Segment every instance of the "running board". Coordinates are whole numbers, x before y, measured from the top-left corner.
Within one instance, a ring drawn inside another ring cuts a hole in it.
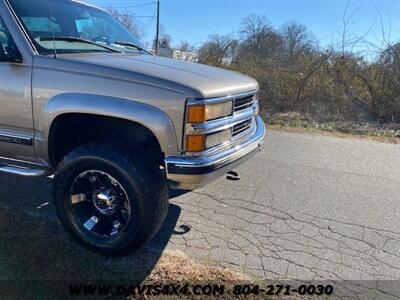
[[[7,173],[7,174],[20,176],[27,177],[43,177],[47,176],[51,174],[51,172],[49,169],[39,168],[31,168],[19,166],[12,165],[0,164],[0,173]]]

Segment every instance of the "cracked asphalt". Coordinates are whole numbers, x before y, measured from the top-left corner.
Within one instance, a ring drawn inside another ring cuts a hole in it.
[[[228,181],[223,178],[203,188],[171,200],[181,207],[183,212],[178,222],[192,228],[187,234],[172,237],[169,247],[180,249],[194,256],[219,261],[228,266],[236,266],[245,272],[269,279],[336,280],[383,280],[400,278],[400,145],[378,143],[370,141],[270,131],[261,152],[236,170],[241,174],[241,181]]]
[[[51,203],[51,179],[36,180],[0,175],[0,279],[11,279],[102,278],[106,276],[114,278],[126,278],[131,276],[139,282],[147,276],[164,250],[180,250],[198,260],[224,265],[254,277],[264,279],[333,280],[384,280],[400,278],[400,145],[387,144],[355,139],[269,131],[261,152],[236,169],[241,175],[241,181],[230,181],[222,178],[196,191],[172,196],[170,209],[167,221],[160,233],[147,247],[135,255],[119,258],[106,258],[83,249],[70,239],[60,226]]]

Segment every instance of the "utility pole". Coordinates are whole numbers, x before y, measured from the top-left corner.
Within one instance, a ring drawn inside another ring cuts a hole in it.
[[[157,0],[157,18],[156,39],[156,48],[155,50],[157,56],[159,53],[159,37],[160,21],[160,0]]]

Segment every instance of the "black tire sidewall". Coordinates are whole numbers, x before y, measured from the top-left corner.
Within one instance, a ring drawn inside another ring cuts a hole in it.
[[[128,246],[135,250],[145,243],[149,234],[149,229],[143,226],[146,212],[145,203],[146,197],[143,189],[145,184],[140,176],[140,172],[135,172],[134,166],[125,164],[129,161],[127,156],[121,152],[119,157],[114,157],[105,153],[90,155],[80,155],[78,150],[77,155],[73,155],[63,164],[61,169],[57,171],[54,188],[56,210],[64,226],[70,234],[90,249],[105,254],[122,254]],[[131,218],[124,230],[114,238],[106,238],[98,237],[86,230],[75,217],[71,207],[70,192],[71,186],[75,178],[81,173],[90,170],[97,170],[108,174],[116,179],[124,188],[129,198],[131,213]]]

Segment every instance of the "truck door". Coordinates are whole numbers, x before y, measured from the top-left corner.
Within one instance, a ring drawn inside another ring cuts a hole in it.
[[[0,155],[0,159],[9,158],[27,161],[34,161],[33,134],[34,136],[33,125],[31,87],[31,77],[32,69],[31,60],[28,61],[23,59],[19,62],[13,62],[7,61],[7,57],[8,53],[14,53],[19,51],[14,39],[4,21],[3,16],[0,15]]]

